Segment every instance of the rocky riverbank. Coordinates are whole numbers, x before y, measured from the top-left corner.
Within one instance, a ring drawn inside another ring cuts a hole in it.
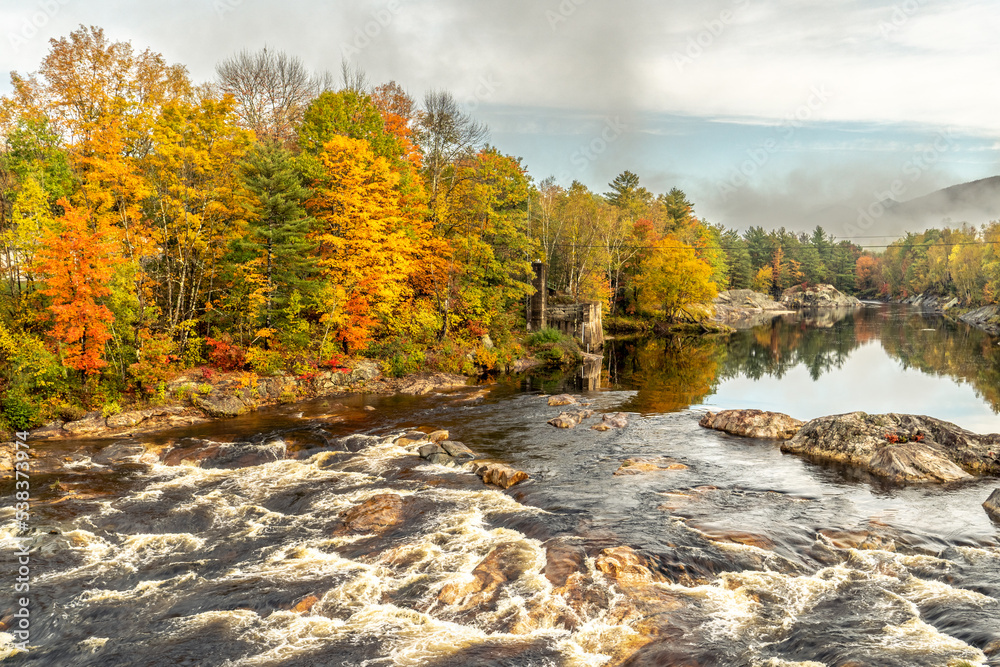
[[[800,311],[809,311],[858,308],[863,306],[862,302],[852,296],[845,295],[830,285],[822,284],[808,287],[796,286],[783,291],[780,301],[776,301],[768,295],[747,289],[722,291],[713,302],[715,309],[715,321],[743,328],[755,326],[768,322],[780,315],[793,314]]]

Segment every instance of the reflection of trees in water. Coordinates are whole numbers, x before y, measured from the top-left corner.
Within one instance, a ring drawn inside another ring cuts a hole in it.
[[[896,359],[907,369],[915,369],[928,374],[939,376],[947,376],[957,381],[970,384],[977,396],[990,404],[995,411],[1000,411],[1000,350],[995,339],[980,330],[957,324],[939,317],[932,318],[916,313],[901,313],[886,322],[882,327],[881,342],[887,354]],[[931,327],[935,331],[925,331]]]
[[[614,386],[639,390],[626,409],[642,412],[665,412],[683,410],[714,392],[719,380],[745,377],[756,381],[766,376],[781,379],[794,368],[803,365],[815,382],[826,373],[841,368],[856,349],[879,339],[886,353],[905,367],[971,384],[978,396],[1000,411],[1000,348],[990,336],[972,328],[900,308],[874,308],[845,313],[823,313],[819,318],[799,315],[780,318],[769,324],[737,332],[728,337],[678,337],[611,341],[606,352],[609,382]]]
[[[673,336],[663,338],[616,341],[608,348],[609,379],[613,384],[638,389],[637,394],[624,405],[621,409],[643,413],[677,412],[699,402],[713,392],[718,378],[720,366],[725,357],[724,339],[697,336]]]
[[[745,377],[756,380],[766,376],[780,378],[797,366],[802,365],[806,367],[814,381],[825,373],[842,366],[859,344],[852,325],[854,318],[843,313],[840,320],[835,320],[830,312],[819,319],[799,316],[778,318],[771,324],[733,334],[729,340],[727,359],[721,374],[723,379]]]

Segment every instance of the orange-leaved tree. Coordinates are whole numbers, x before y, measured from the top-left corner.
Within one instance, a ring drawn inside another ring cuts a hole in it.
[[[48,309],[53,325],[52,333],[59,343],[64,365],[90,375],[98,372],[106,363],[103,358],[106,342],[112,337],[108,329],[114,316],[103,301],[111,294],[108,285],[113,273],[113,246],[108,228],[101,226],[91,229],[89,213],[72,207],[64,198],[57,203],[66,211],[45,233],[35,263],[35,271],[46,285],[41,292],[50,299]]]

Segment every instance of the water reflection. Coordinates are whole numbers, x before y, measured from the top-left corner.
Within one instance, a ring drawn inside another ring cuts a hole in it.
[[[770,323],[739,331],[729,337],[684,337],[609,341],[606,356],[607,380],[612,387],[638,390],[627,409],[647,414],[682,410],[698,404],[724,408],[758,408],[782,411],[802,419],[857,410],[927,414],[949,420],[975,431],[1000,431],[1000,349],[989,335],[969,327],[905,307],[883,305],[857,310],[781,316]]]

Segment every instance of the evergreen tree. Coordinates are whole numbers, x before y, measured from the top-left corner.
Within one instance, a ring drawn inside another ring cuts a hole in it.
[[[308,295],[311,291],[311,282],[317,273],[317,263],[314,253],[317,244],[308,238],[316,225],[315,220],[305,212],[304,203],[311,193],[302,183],[290,153],[274,141],[256,147],[243,164],[242,179],[252,198],[248,235],[232,244],[240,259],[260,258],[265,283],[266,297],[265,324],[269,329],[274,322],[274,314],[286,307],[292,294]]]

